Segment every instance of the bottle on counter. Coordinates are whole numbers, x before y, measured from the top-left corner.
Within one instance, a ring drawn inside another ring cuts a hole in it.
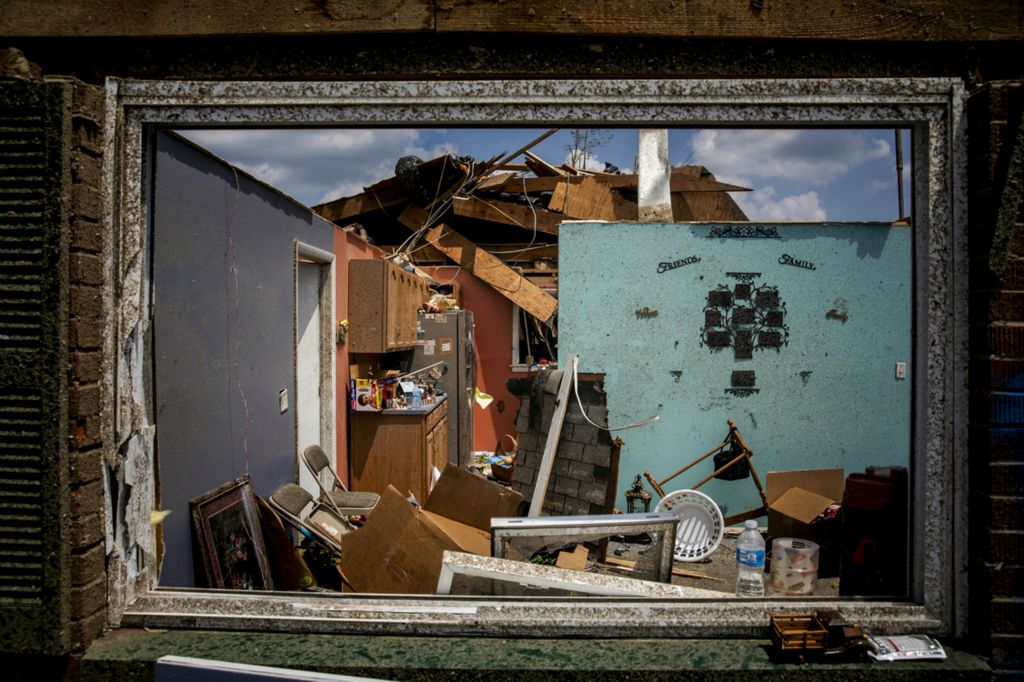
[[[765,559],[765,542],[758,529],[757,522],[753,519],[745,521],[745,529],[739,537],[736,553],[737,570],[736,595],[742,597],[760,597],[764,595],[764,584],[763,575]]]

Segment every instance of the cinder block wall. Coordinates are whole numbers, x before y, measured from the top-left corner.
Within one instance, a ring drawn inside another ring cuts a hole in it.
[[[971,93],[968,105],[969,167],[968,173],[971,286],[970,386],[971,390],[970,455],[971,635],[980,651],[989,652],[998,677],[1015,678],[1024,675],[1024,599],[1020,598],[1024,577],[1024,212],[1024,163],[1024,129],[1021,125],[1024,84],[1017,82],[991,82]]]
[[[103,92],[101,88],[74,82],[73,87],[71,170],[72,190],[69,197],[70,235],[68,267],[69,295],[68,340],[69,433],[71,580],[69,633],[74,661],[102,631],[106,622],[106,587],[104,521],[104,483],[102,479],[102,427],[104,394],[101,385],[104,361],[102,348],[107,332],[103,309],[104,290],[109,249],[105,242],[101,207]]]
[[[607,421],[606,397],[603,388],[603,381],[579,380],[579,395],[586,412],[585,417],[571,389],[543,505],[544,515],[586,515],[610,513],[615,497],[619,447],[607,431],[592,424],[605,425]],[[516,425],[520,440],[513,477],[513,486],[528,502],[533,497],[546,443],[556,406],[558,389],[562,376],[562,370],[543,370],[536,373],[529,393],[522,395]]]

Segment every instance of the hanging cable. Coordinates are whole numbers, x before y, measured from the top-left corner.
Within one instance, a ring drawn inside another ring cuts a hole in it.
[[[578,363],[578,356],[573,356],[570,370],[572,374],[574,391],[577,402],[584,419],[592,425],[602,430],[610,432],[624,430],[644,426],[659,421],[660,417],[658,414],[624,426],[612,428],[607,426],[601,426],[590,419],[587,415],[579,394]]]

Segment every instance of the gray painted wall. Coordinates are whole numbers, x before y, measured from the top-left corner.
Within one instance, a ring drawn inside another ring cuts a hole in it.
[[[247,472],[257,495],[266,496],[279,485],[295,480],[294,355],[294,240],[332,252],[332,226],[297,203],[169,132],[156,134],[152,214],[155,407],[160,508],[173,511],[163,523],[165,547],[160,584],[175,586],[194,586],[189,500]],[[281,414],[278,399],[280,389],[288,389],[289,409]]]

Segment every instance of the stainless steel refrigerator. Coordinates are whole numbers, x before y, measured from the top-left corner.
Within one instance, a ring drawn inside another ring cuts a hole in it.
[[[452,311],[441,313],[418,313],[417,343],[414,355],[412,370],[420,369],[443,361],[444,374],[437,381],[437,386],[448,396],[448,434],[449,462],[463,468],[470,463],[473,449],[473,409],[477,370],[473,344],[473,313],[469,311]]]

